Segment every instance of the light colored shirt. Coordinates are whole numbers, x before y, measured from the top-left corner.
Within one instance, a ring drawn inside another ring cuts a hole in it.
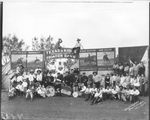
[[[23,77],[22,76],[18,76],[17,78],[17,82],[23,81]]]
[[[80,92],[85,92],[86,88],[86,86],[83,86]]]
[[[91,88],[91,91],[94,95],[97,91],[97,88]]]
[[[20,90],[21,91],[25,90],[24,89],[22,84],[20,85],[19,83],[16,87],[16,89]]]
[[[27,85],[27,82],[24,81],[22,84],[22,85],[24,88],[27,87],[28,83]]]
[[[100,80],[100,76],[96,75],[95,77],[93,74],[93,78],[94,82],[99,82]]]
[[[42,74],[37,74],[36,79],[38,81],[42,81]]]
[[[130,94],[133,95],[139,95],[139,91],[137,90],[131,90]]]
[[[102,97],[102,91],[98,92],[96,92],[94,96],[95,97]]]
[[[35,76],[36,75],[29,74],[28,78],[30,82],[34,80]]]
[[[124,83],[125,79],[124,75],[123,77],[121,77],[120,85],[122,85]]]
[[[91,93],[91,88],[86,88],[85,93],[87,94]]]

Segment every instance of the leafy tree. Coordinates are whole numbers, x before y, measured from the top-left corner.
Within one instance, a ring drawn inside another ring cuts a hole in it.
[[[11,51],[22,51],[24,46],[25,46],[25,47],[25,50],[28,50],[29,46],[26,46],[25,45],[25,43],[23,39],[19,40],[17,36],[15,35],[11,36],[10,34],[8,35],[3,37],[3,43],[2,58],[4,64],[5,64],[9,62],[11,54]]]
[[[52,43],[53,41],[53,37],[50,36],[47,38],[42,37],[39,39],[36,37],[33,38],[32,43],[32,50],[36,51],[45,50],[49,50],[54,48],[54,44]]]

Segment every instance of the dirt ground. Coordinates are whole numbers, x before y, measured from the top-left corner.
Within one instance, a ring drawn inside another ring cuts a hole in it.
[[[29,101],[24,101],[26,100],[22,97],[17,97],[12,100],[8,100],[7,96],[7,92],[2,92],[1,105],[1,110],[2,114],[7,114],[12,120],[15,119],[24,118],[24,120],[148,120],[149,118],[149,102],[148,97],[142,97],[141,99],[145,101],[146,101],[146,105],[136,110],[126,111],[123,110],[131,104],[129,103],[125,104],[125,103],[117,101],[105,101],[101,104],[91,105],[91,101],[84,101],[84,99],[83,98],[63,97],[60,96],[47,98],[44,99],[40,98],[35,98],[33,102]]]

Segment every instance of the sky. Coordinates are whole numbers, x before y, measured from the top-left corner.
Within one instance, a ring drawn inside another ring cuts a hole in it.
[[[35,36],[40,38],[41,36],[48,37],[50,34],[54,39],[55,43],[60,37],[63,41],[62,46],[71,48],[75,46],[77,38],[81,39],[82,46],[86,49],[101,48],[121,47],[134,46],[140,46],[149,44],[149,2],[143,2],[119,3],[60,3],[50,2],[46,1],[44,2],[33,0],[31,2],[27,1],[11,1],[7,0],[3,2],[3,36],[10,34],[13,35],[17,35],[19,39],[23,39],[27,45],[31,46],[32,40]]]

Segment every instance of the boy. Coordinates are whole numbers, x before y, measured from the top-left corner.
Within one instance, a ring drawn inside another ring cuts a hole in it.
[[[23,95],[23,91],[24,91],[21,80],[18,85],[16,87],[16,91],[17,95],[20,95],[18,96]]]
[[[14,97],[16,95],[15,91],[17,90],[15,88],[12,84],[9,90],[8,95],[9,99]]]
[[[102,93],[101,89],[102,88],[98,89],[94,96],[94,98],[91,104],[91,105],[95,104],[99,101],[102,100]]]
[[[27,90],[28,83],[27,82],[27,78],[23,78],[22,87],[23,85],[23,94],[25,94]]]
[[[96,85],[94,84],[92,89],[91,87],[91,99],[93,99],[95,94],[97,91]]]
[[[31,99],[31,103],[33,100],[33,92],[34,86],[30,85],[29,86],[26,92],[26,96],[25,101],[27,101],[28,97],[29,95]]]
[[[135,86],[132,91],[131,89],[130,96],[130,101],[134,103],[134,102],[139,101],[141,101],[139,99],[139,95],[140,93],[138,89],[137,90]]]
[[[85,96],[88,98],[84,101],[88,101],[90,98],[91,92],[91,88],[89,84],[85,91]]]
[[[46,90],[44,89],[44,85],[41,86],[40,84],[39,86],[36,90],[37,93],[43,98],[47,97],[46,96]]]
[[[30,73],[28,77],[29,83],[31,86],[31,83],[35,81],[35,77],[34,72],[33,70],[30,70]]]

